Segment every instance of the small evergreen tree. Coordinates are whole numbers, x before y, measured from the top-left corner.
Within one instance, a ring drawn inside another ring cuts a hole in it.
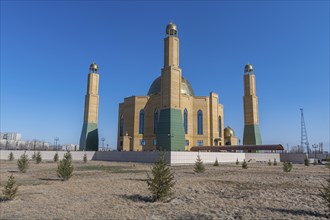
[[[269,158],[268,165],[269,166],[273,165],[272,164],[271,160]]]
[[[14,156],[12,152],[11,151],[8,157],[9,162],[10,161],[14,160]]]
[[[247,162],[244,160],[242,164],[242,168],[245,169],[249,168],[248,167]]]
[[[308,155],[305,155],[304,164],[305,166],[309,166],[310,164],[309,160],[307,156]]]
[[[290,172],[292,170],[292,166],[293,167],[291,162],[284,162],[283,165],[283,171],[286,172]]]
[[[273,165],[276,166],[277,166],[277,162],[275,158],[274,159]]]
[[[18,161],[18,169],[21,171],[19,172],[25,173],[27,170],[29,166],[29,162],[28,155],[26,155],[25,151],[23,155],[22,154],[19,160]]]
[[[214,162],[213,166],[219,166],[219,164],[217,159],[216,157],[215,164]]]
[[[69,152],[65,153],[63,160],[60,160],[60,162],[58,166],[57,173],[58,177],[62,178],[63,181],[69,180],[72,176],[72,175],[74,168],[72,164],[72,157],[70,152],[68,151]]]
[[[34,152],[31,158],[31,160],[35,161],[36,159],[36,152]]]
[[[239,161],[237,157],[236,164],[237,165],[239,165]]]
[[[169,167],[167,165],[164,157],[164,153],[161,153],[159,158],[155,163],[151,171],[152,175],[151,177],[148,172],[147,174],[147,178],[148,178],[147,182],[149,191],[151,192],[153,201],[155,201],[159,200],[163,201],[174,194],[173,189],[173,188],[175,184],[174,177],[174,173],[171,172]]]
[[[16,195],[18,188],[17,184],[16,186],[16,181],[14,176],[13,175],[12,173],[11,176],[9,176],[6,184],[4,189],[2,190],[3,194],[3,199],[6,200],[12,200]]]
[[[87,163],[87,154],[85,153],[83,157],[83,162],[86,163]]]
[[[59,157],[57,152],[56,152],[53,159],[54,162],[58,162]]]
[[[35,162],[36,160],[36,164],[37,164],[41,163],[42,159],[41,153],[39,150],[36,155]]]
[[[201,173],[205,171],[205,167],[202,160],[200,159],[200,155],[198,154],[194,167],[194,172],[199,173]]]

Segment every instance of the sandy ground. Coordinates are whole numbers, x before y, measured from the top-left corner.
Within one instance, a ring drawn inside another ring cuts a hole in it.
[[[44,162],[38,165],[32,162],[26,174],[18,173],[16,162],[0,161],[1,190],[11,172],[15,175],[19,187],[18,195],[14,200],[0,203],[0,219],[197,219],[327,219],[327,214],[325,204],[318,195],[321,184],[330,171],[325,166],[314,166],[294,165],[292,172],[286,173],[282,171],[282,164],[270,167],[265,163],[249,163],[249,168],[245,170],[234,164],[221,164],[218,168],[207,164],[205,174],[194,174],[192,166],[181,166],[171,168],[175,173],[175,196],[170,202],[150,202],[150,196],[146,182],[146,173],[150,172],[151,164],[140,164],[111,162],[89,161],[85,164],[76,161],[74,175],[68,182],[61,182],[56,175],[56,163]]]

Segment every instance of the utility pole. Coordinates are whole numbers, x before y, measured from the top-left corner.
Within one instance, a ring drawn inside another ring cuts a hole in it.
[[[303,109],[304,108],[300,108],[301,114],[301,146],[303,150],[304,148],[304,144],[306,147],[307,153],[310,153],[310,151],[308,139],[306,127],[304,118]]]
[[[58,151],[57,144],[57,143],[59,139],[60,138],[56,137],[54,138],[55,142],[55,147],[57,152]]]
[[[101,138],[102,144],[102,149],[104,152],[104,144],[105,138],[103,137]]]
[[[318,163],[315,161],[317,161],[316,156],[316,148],[318,148],[318,146],[319,145],[315,144],[311,146],[314,148],[315,157],[314,155],[314,164]]]

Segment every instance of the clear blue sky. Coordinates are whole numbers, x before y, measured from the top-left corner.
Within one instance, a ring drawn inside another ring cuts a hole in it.
[[[95,60],[99,65],[100,80],[99,131],[100,137],[106,137],[105,143],[114,148],[116,144],[118,104],[126,97],[133,95],[146,95],[152,81],[159,76],[163,63],[163,41],[166,26],[171,20],[178,25],[180,39],[180,64],[184,76],[189,80],[198,96],[208,96],[210,91],[218,92],[225,111],[224,122],[235,130],[237,136],[242,140],[243,126],[243,75],[244,65],[249,62],[253,64],[256,76],[261,135],[265,144],[279,143],[290,146],[300,144],[300,107],[304,108],[308,137],[311,144],[322,142],[329,147],[329,1],[182,1],[178,2],[124,1],[1,1],[1,131],[14,131],[22,133],[23,139],[38,139],[52,142],[57,135],[61,144],[73,143],[78,144],[82,127],[87,78],[90,63]]]

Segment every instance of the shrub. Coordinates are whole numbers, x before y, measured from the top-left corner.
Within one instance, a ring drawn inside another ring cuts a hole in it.
[[[320,191],[320,195],[323,200],[324,200],[325,204],[327,207],[330,213],[330,177],[325,181],[327,181],[326,185],[323,185],[322,183],[322,187]]]
[[[317,165],[317,159],[315,157],[313,164],[313,165]]]
[[[268,165],[269,166],[273,165],[272,164],[271,160],[269,158]]]
[[[58,177],[62,178],[63,181],[69,180],[72,176],[72,175],[74,168],[72,164],[72,157],[70,152],[68,151],[69,152],[65,153],[63,160],[60,160],[60,162],[58,166],[57,173]]]
[[[32,161],[36,160],[36,152],[34,152],[31,158],[31,160],[34,160]]]
[[[10,152],[10,154],[8,156],[8,160],[10,161],[14,160],[14,156],[12,152]]]
[[[276,166],[277,166],[277,162],[275,158],[274,159],[273,165]]]
[[[37,164],[41,163],[42,159],[41,153],[39,150],[36,155],[36,156],[35,160]]]
[[[293,167],[291,162],[284,162],[283,165],[283,171],[288,172],[290,172],[292,170],[292,166]]]
[[[213,166],[219,166],[219,164],[217,159],[216,157],[215,164],[214,162]]]
[[[244,160],[242,164],[242,168],[245,169],[249,168],[248,167],[247,162]]]
[[[239,162],[237,157],[236,164],[237,165],[239,165]]]
[[[23,156],[22,154],[19,160],[18,161],[18,168],[20,172],[25,173],[27,170],[29,166],[29,161],[28,157],[25,152],[24,152]]]
[[[194,166],[194,172],[199,173],[201,173],[205,171],[205,167],[202,160],[200,159],[200,155],[198,155]]]
[[[310,164],[309,160],[307,156],[308,155],[305,155],[304,164],[305,166],[309,166]]]
[[[147,182],[149,191],[151,192],[153,201],[155,201],[159,200],[163,201],[174,194],[172,190],[175,184],[174,177],[174,173],[171,172],[169,167],[167,165],[164,157],[164,153],[161,153],[159,158],[155,163],[151,171],[152,175],[152,177],[147,174],[147,178],[148,178]]]
[[[2,190],[3,194],[3,199],[6,200],[12,200],[16,195],[18,188],[17,184],[16,186],[16,181],[14,176],[13,175],[12,173],[11,176],[9,176],[6,184],[4,189]]]
[[[83,157],[83,162],[86,163],[87,163],[87,154],[85,153]]]
[[[57,152],[56,152],[53,159],[54,162],[58,162],[59,157]]]

